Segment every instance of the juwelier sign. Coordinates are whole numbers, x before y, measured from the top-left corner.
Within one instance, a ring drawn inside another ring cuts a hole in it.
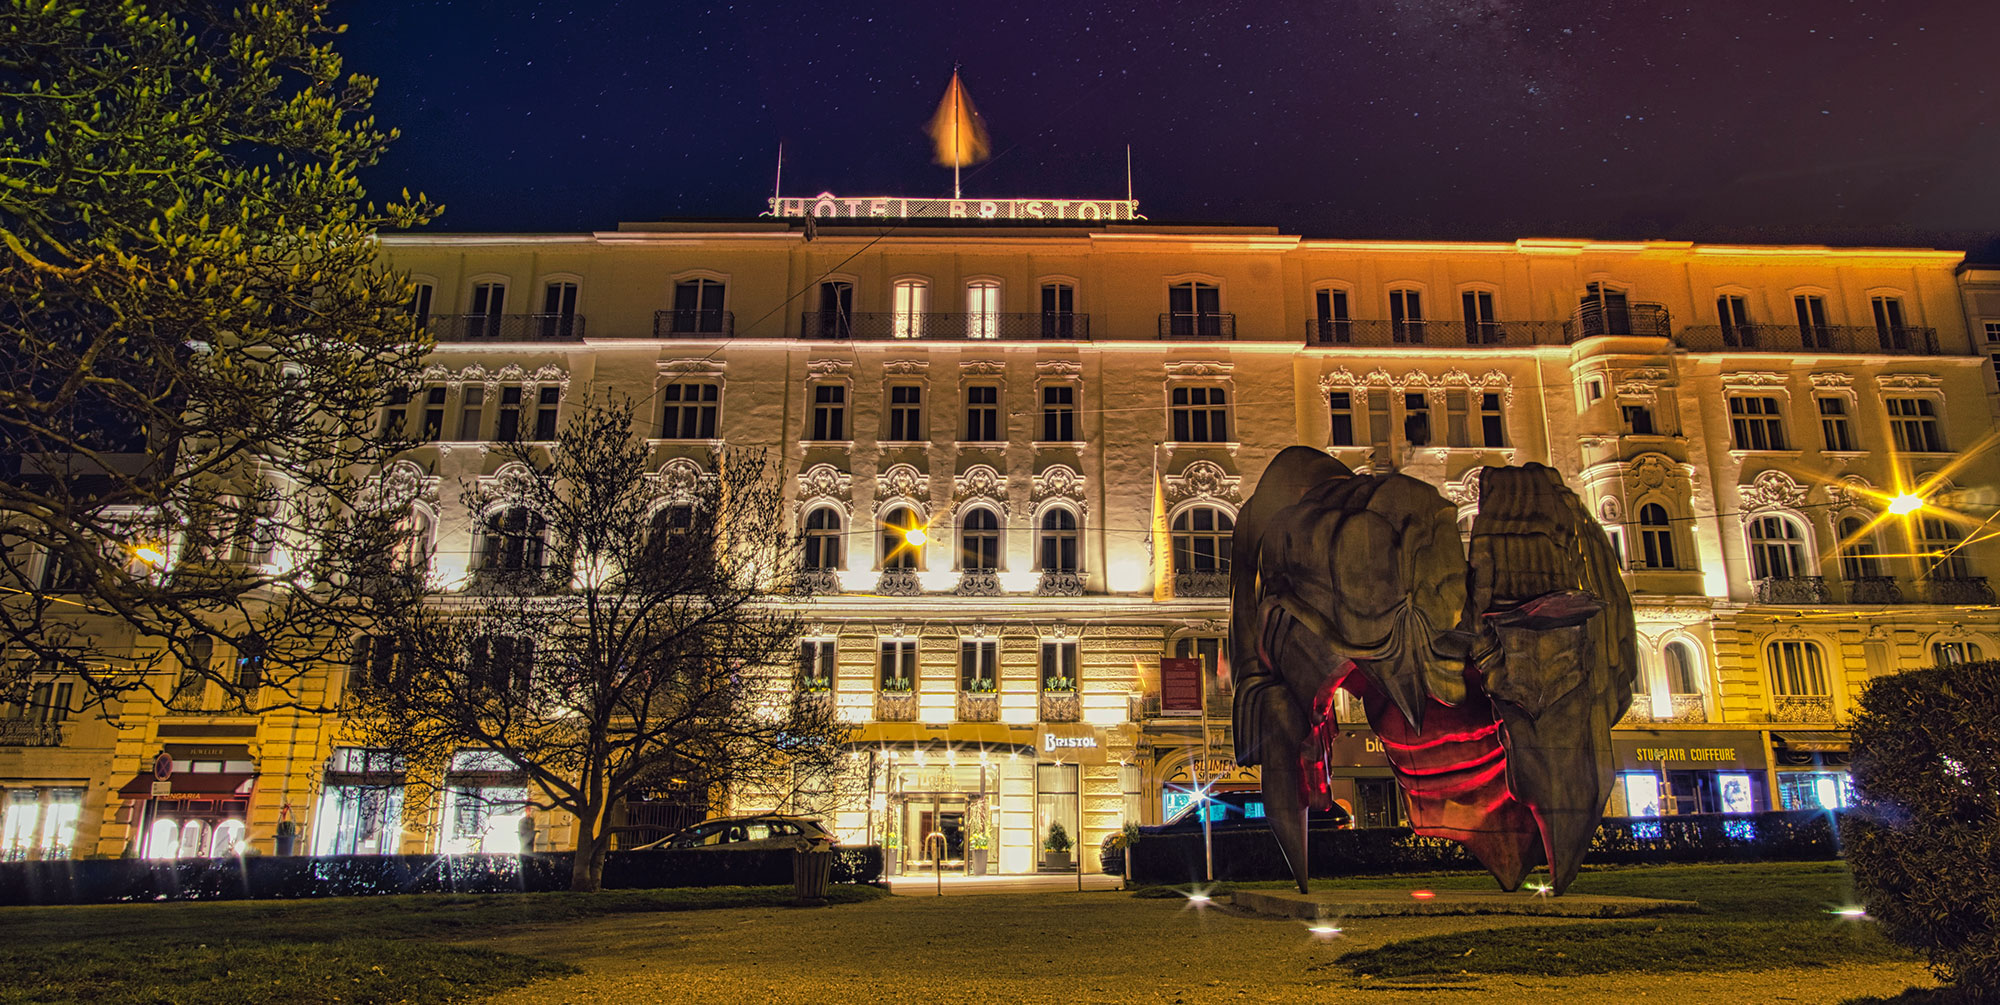
[[[1072,723],[1042,723],[1037,728],[1038,760],[1045,762],[1059,761],[1072,764],[1107,764],[1107,742],[1102,730],[1091,725]]]

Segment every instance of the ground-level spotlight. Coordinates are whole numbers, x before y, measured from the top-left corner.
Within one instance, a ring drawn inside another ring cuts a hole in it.
[[[1427,889],[1413,890],[1410,895],[1415,899],[1420,900],[1429,900],[1434,899],[1436,895],[1433,891]]]
[[[1320,922],[1309,927],[1308,931],[1317,938],[1326,939],[1342,935],[1342,930],[1339,926],[1324,922]]]
[[[1865,908],[1856,906],[1845,906],[1827,912],[1845,920],[1864,920],[1870,918]]]

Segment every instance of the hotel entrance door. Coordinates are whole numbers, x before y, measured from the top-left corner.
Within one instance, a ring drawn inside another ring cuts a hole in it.
[[[958,793],[912,794],[905,799],[905,832],[908,836],[903,859],[905,871],[932,869],[934,858],[944,870],[964,870],[966,854],[966,825],[968,806],[966,798]]]

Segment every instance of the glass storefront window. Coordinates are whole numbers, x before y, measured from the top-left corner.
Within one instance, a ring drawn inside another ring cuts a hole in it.
[[[402,786],[338,785],[329,787],[322,796],[317,816],[314,855],[395,854],[399,846],[404,792]]]
[[[1079,855],[1080,833],[1080,803],[1078,785],[1079,769],[1077,765],[1043,764],[1037,766],[1036,836],[1038,860],[1046,862],[1048,853],[1044,846],[1052,827],[1060,823],[1071,842],[1070,854]]]
[[[77,825],[81,814],[82,789],[58,789],[49,791],[47,802],[43,808],[39,848],[40,857],[44,860],[71,858],[75,846]]]
[[[246,828],[243,821],[235,819],[227,819],[216,825],[207,852],[210,857],[234,857],[242,854]]]
[[[4,821],[0,821],[0,859],[14,861],[27,859],[33,849],[40,812],[40,802],[37,791],[32,789],[16,789],[7,792],[4,807]]]
[[[444,811],[446,827],[441,843],[441,851],[446,854],[484,853],[489,854],[517,854],[520,850],[519,824],[525,814],[527,791],[523,785],[449,785],[446,791]]]
[[[146,851],[148,859],[172,859],[178,857],[180,824],[177,820],[170,818],[161,818],[154,821],[149,832]]]
[[[1841,809],[1849,805],[1853,798],[1851,785],[1846,772],[1828,771],[1780,772],[1778,784],[1781,807],[1786,810],[1820,809],[1825,810]]]
[[[1718,778],[1721,806],[1721,811],[1727,813],[1749,813],[1754,811],[1754,791],[1751,776],[1746,773],[1720,773]]]
[[[1651,772],[1621,772],[1621,778],[1625,792],[1626,814],[1633,817],[1655,817],[1660,815],[1660,784],[1658,776]]]

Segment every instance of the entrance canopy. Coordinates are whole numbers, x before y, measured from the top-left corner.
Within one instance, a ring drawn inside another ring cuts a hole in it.
[[[257,776],[253,773],[219,772],[215,773],[176,772],[166,784],[169,791],[156,795],[153,790],[154,776],[149,770],[135,776],[118,790],[119,798],[131,800],[141,800],[149,798],[194,798],[209,799],[247,796]]]
[[[1037,752],[1036,731],[1031,727],[1016,727],[995,723],[965,723],[936,727],[904,722],[874,722],[859,727],[849,736],[848,747],[858,749],[878,748],[909,749],[940,753],[977,754],[981,753],[1004,754],[1018,753],[1032,756]]]

